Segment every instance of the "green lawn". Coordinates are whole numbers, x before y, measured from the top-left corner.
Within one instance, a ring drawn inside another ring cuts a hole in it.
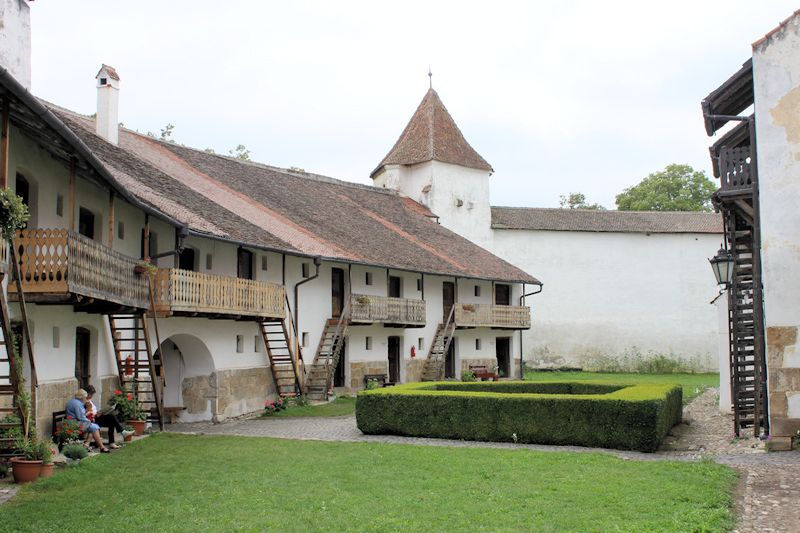
[[[336,399],[325,404],[300,406],[289,405],[286,410],[280,411],[268,416],[271,417],[329,417],[349,415],[355,412],[355,397],[349,396],[338,396]]]
[[[733,469],[707,462],[626,461],[602,454],[376,444],[277,440],[260,438],[159,434],[132,444],[108,456],[100,456],[22,489],[12,501],[0,506],[0,531],[73,531],[91,529],[101,531],[318,531],[322,530],[381,531],[723,531],[731,527],[731,491],[737,477]]]
[[[683,398],[684,404],[701,393],[707,388],[719,386],[719,374],[715,373],[673,374],[610,373],[576,372],[538,372],[529,370],[525,374],[525,379],[533,381],[563,381],[596,380],[609,382],[626,383],[679,383],[683,388]]]

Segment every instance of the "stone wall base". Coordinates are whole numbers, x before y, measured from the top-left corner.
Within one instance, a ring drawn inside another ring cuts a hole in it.
[[[217,385],[217,405],[216,418],[221,419],[235,417],[264,409],[264,403],[267,399],[276,395],[276,391],[270,369],[266,367],[254,367],[256,368],[219,370],[215,372]]]
[[[768,375],[770,419],[771,449],[786,449],[786,438],[790,450],[792,437],[797,437],[797,432],[800,428],[800,344],[798,344],[798,331],[800,327],[791,326],[789,327],[768,327],[766,339],[767,343],[767,363]]]
[[[416,382],[421,381],[426,359],[426,357],[418,357],[413,358],[406,361],[406,382]]]
[[[64,411],[67,401],[73,398],[79,387],[77,379],[73,378],[60,381],[39,383],[36,395],[36,419],[37,431],[42,438],[49,437],[52,433],[52,413],[58,411]]]
[[[388,378],[388,360],[384,361],[377,361],[355,362],[350,362],[350,391],[357,391],[365,388],[364,380],[364,376],[370,374],[385,374]]]

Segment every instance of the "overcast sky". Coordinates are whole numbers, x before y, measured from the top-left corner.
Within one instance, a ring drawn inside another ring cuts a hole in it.
[[[369,174],[392,146],[427,90],[429,64],[434,74],[432,83],[469,142],[495,168],[491,187],[492,205],[558,206],[558,196],[575,190],[612,209],[616,193],[671,163],[687,163],[711,173],[699,101],[738,69],[751,54],[750,45],[796,9],[792,1],[706,0],[658,2],[464,2],[362,2],[155,0],[120,1],[96,0],[31,2],[33,37],[33,93],[50,101],[89,115],[96,110],[95,75],[102,62],[116,67],[121,77],[120,121],[136,130],[158,132],[168,121],[175,125],[173,137],[179,143],[224,153],[241,142],[251,150],[253,160],[284,167],[294,166],[341,179],[369,183]]]

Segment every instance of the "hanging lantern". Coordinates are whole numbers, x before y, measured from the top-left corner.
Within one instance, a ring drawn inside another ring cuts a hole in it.
[[[731,284],[733,272],[734,262],[733,256],[721,247],[717,254],[709,260],[711,266],[718,284],[727,287]]]

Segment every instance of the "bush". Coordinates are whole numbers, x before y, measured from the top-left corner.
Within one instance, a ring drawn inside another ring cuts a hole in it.
[[[74,460],[79,460],[84,458],[88,456],[88,450],[82,444],[78,443],[71,444],[67,444],[62,448],[62,453],[66,458]]]
[[[476,380],[475,374],[472,371],[466,370],[462,372],[461,379],[462,382],[475,382]]]
[[[393,434],[421,437],[583,446],[655,451],[670,428],[682,419],[682,388],[678,385],[645,384],[633,385],[599,383],[591,381],[544,383],[514,381],[463,383],[454,382],[412,383],[384,389],[359,392],[356,404],[357,426],[365,434]]]

